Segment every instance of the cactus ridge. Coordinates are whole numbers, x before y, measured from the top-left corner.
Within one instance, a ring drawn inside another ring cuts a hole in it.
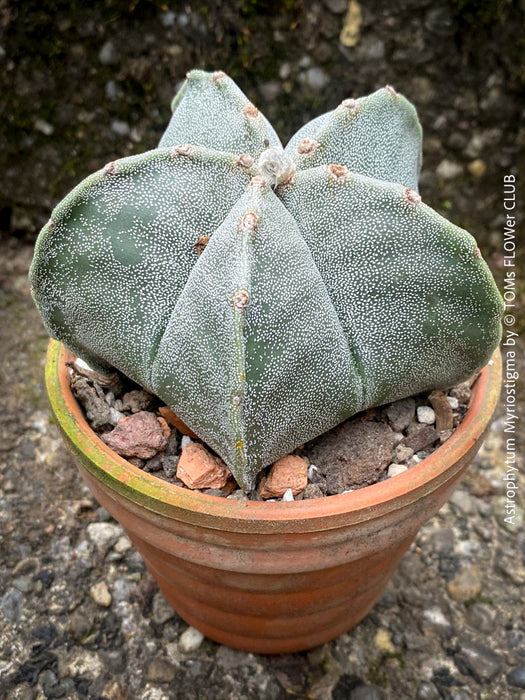
[[[430,388],[444,388],[465,379],[486,363],[500,339],[502,300],[471,235],[442,218],[422,202],[417,190],[422,134],[413,106],[389,87],[359,100],[345,100],[337,109],[303,126],[283,151],[273,130],[229,77],[219,72],[192,71],[174,100],[172,118],[157,150],[112,162],[82,182],[56,207],[39,237],[30,273],[33,296],[49,332],[100,372],[116,368],[157,395],[226,461],[242,488],[251,488],[260,469],[359,411]]]
[[[345,100],[337,109],[314,120],[297,132],[284,149],[293,156],[298,169],[308,169],[323,164],[338,163],[364,175],[391,182],[397,182],[417,191],[418,180],[421,167],[421,150],[422,132],[415,108],[405,97],[388,88],[382,88],[369,96],[354,100]],[[311,138],[318,142],[318,146],[313,152],[302,155],[298,150],[299,145],[305,138]]]
[[[254,106],[234,82],[222,72],[209,73],[199,70],[193,70],[188,73],[186,80],[172,102],[172,118],[159,144],[159,148],[185,143],[233,153],[248,153],[256,159],[267,148],[273,146],[281,147],[280,140],[270,123]]]

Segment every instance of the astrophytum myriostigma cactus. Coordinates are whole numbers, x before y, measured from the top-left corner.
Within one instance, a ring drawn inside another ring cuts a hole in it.
[[[112,162],[85,180],[58,205],[40,235],[30,273],[34,297],[49,332],[100,372],[115,368],[157,395],[227,462],[240,485],[249,489],[261,468],[361,410],[428,389],[450,386],[465,379],[488,361],[500,338],[501,299],[473,238],[422,203],[416,187],[421,163],[421,129],[413,105],[389,86],[358,100],[351,99],[303,127],[284,149],[269,123],[224,73],[192,71],[174,100],[172,118],[157,150]]]

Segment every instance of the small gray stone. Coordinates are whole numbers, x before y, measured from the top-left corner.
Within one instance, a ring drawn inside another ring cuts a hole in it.
[[[423,619],[427,626],[435,630],[442,635],[450,632],[452,627],[450,621],[445,616],[442,610],[439,607],[435,606],[424,611],[422,615]]]
[[[441,696],[439,692],[434,684],[430,682],[423,681],[419,686],[416,695],[416,700],[440,700]]]
[[[328,493],[333,494],[377,482],[391,462],[394,445],[394,433],[387,424],[363,420],[359,418],[347,421],[308,444],[307,457],[325,474]]]
[[[91,523],[87,526],[86,531],[89,539],[94,543],[98,550],[104,553],[114,544],[123,533],[121,526],[110,522],[99,522],[95,523]]]
[[[446,396],[447,400],[453,410],[457,410],[459,407],[459,401],[457,397],[453,396]]]
[[[12,582],[14,587],[23,593],[29,593],[33,588],[33,576],[22,576],[15,578]]]
[[[88,380],[87,378],[79,374],[74,373],[71,377],[70,382],[70,386],[75,396],[82,405],[86,413],[87,420],[92,428],[95,429],[112,424],[111,409],[104,399],[99,396],[96,390]]]
[[[177,466],[179,461],[179,456],[162,456],[161,460],[162,468],[167,478],[173,478],[177,470]]]
[[[125,393],[122,398],[122,410],[131,412],[132,413],[137,413],[141,411],[147,411],[152,408],[154,399],[150,393],[144,390],[135,389]],[[129,132],[129,126],[126,124],[128,128],[128,134]]]
[[[507,674],[506,679],[509,685],[523,689],[525,689],[525,665],[522,665],[515,668]]]
[[[161,625],[174,617],[176,613],[166,601],[162,593],[158,592],[153,596],[152,609],[152,619],[155,624]]]
[[[321,485],[322,484],[316,483],[309,483],[306,487],[303,492],[303,499],[307,499],[318,498],[322,497],[326,495],[326,486],[324,490]]]
[[[376,686],[370,686],[360,685],[351,691],[349,696],[349,700],[385,700],[386,696],[384,691]]]
[[[111,590],[113,598],[116,602],[127,601],[130,599],[133,588],[133,584],[129,580],[125,578],[118,578],[114,583]]]
[[[416,453],[430,446],[439,439],[439,435],[433,427],[428,425],[414,424],[414,428],[409,431],[409,435],[400,444],[410,448]]]
[[[161,14],[161,23],[164,28],[174,27],[176,20],[176,14],[171,11],[166,11]]]
[[[400,464],[406,462],[414,455],[414,451],[410,448],[402,444],[400,444],[395,447],[393,456],[395,463]]]
[[[436,416],[433,407],[423,405],[417,408],[417,419],[419,423],[430,425],[434,424],[436,420]]]
[[[54,131],[54,127],[48,122],[39,118],[35,120],[34,125],[34,129],[47,136],[53,135]]]
[[[346,12],[348,5],[348,0],[323,0],[324,4],[329,10],[335,14],[342,14]]]
[[[314,66],[308,69],[305,74],[305,78],[306,82],[311,89],[317,91],[321,91],[329,84],[330,80],[329,76],[322,68]]]
[[[147,460],[146,461],[143,467],[144,471],[149,472],[155,472],[160,471],[163,467],[163,460],[166,456],[159,453],[153,457]]]
[[[494,621],[495,613],[486,605],[477,602],[469,606],[467,613],[467,621],[469,625],[482,632],[487,633],[494,631],[495,624]]]
[[[130,132],[130,127],[128,123],[122,120],[115,119],[111,123],[111,130],[119,136],[124,137],[128,136]]]
[[[99,52],[98,57],[100,62],[104,65],[108,65],[115,64],[118,60],[117,54],[113,42],[109,40],[104,43]]]
[[[468,514],[472,514],[474,511],[474,505],[471,496],[465,491],[460,488],[454,491],[449,500],[452,505],[463,513]]]
[[[246,667],[247,661],[254,660],[251,655],[247,658],[246,653],[240,651],[223,645],[219,646],[215,655],[215,663],[223,669],[227,671],[231,671],[235,669]]]
[[[190,626],[183,632],[179,640],[179,647],[182,652],[189,653],[195,651],[199,648],[202,643],[204,639],[204,635],[198,630]]]
[[[3,596],[0,601],[0,606],[4,615],[8,621],[14,623],[19,619],[22,613],[23,603],[23,595],[18,589],[9,589]]]
[[[149,681],[161,683],[170,683],[175,679],[176,673],[175,667],[167,661],[160,659],[154,659],[147,668],[147,678]]]
[[[274,100],[281,94],[282,90],[282,84],[278,81],[269,81],[262,84],[259,89],[264,99],[270,102]]]
[[[461,672],[465,672],[466,668],[479,683],[490,682],[497,674],[501,670],[502,664],[501,656],[484,645],[466,639],[461,645],[459,651],[455,656],[456,664]]]
[[[291,73],[291,66],[289,62],[285,62],[280,65],[279,70],[279,76],[282,81],[286,80],[290,77]]]
[[[438,177],[444,180],[451,180],[456,178],[463,173],[463,167],[457,163],[444,158],[436,168],[436,173]]]
[[[390,404],[385,409],[386,415],[393,429],[397,432],[403,431],[410,423],[413,419],[415,414],[415,401],[411,398],[405,398]]]
[[[408,467],[404,465],[393,463],[388,466],[387,474],[389,478],[396,476],[407,471]]]
[[[113,81],[108,81],[105,86],[105,94],[108,99],[113,102],[117,100],[119,96],[119,90],[116,83]]]
[[[446,556],[452,552],[454,548],[454,541],[455,539],[453,530],[449,528],[440,528],[434,531],[433,531],[430,538],[432,551],[442,556]]]

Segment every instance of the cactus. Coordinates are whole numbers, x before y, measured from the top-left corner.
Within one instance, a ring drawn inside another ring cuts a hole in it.
[[[416,189],[421,160],[421,129],[413,105],[389,87],[357,100],[349,100],[303,127],[283,149],[271,126],[226,74],[192,71],[173,102],[173,116],[157,150],[115,161],[86,179],[58,205],[39,237],[30,273],[33,295],[49,333],[100,372],[117,369],[158,396],[225,460],[242,488],[251,488],[260,469],[361,410],[425,390],[448,387],[467,378],[488,361],[500,338],[501,297],[471,235],[448,222],[423,203]]]

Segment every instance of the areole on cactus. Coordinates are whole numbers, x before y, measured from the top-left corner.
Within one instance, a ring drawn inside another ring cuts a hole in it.
[[[428,389],[447,387],[465,379],[488,361],[500,338],[501,297],[471,235],[442,218],[422,202],[416,188],[421,162],[421,130],[414,107],[389,86],[359,100],[345,100],[337,109],[304,125],[284,149],[270,124],[223,72],[192,71],[173,102],[173,116],[157,150],[113,162],[86,179],[57,206],[38,240],[30,273],[33,295],[49,333],[100,372],[118,370],[157,395],[226,461],[241,487],[251,488],[260,469],[359,411]]]

